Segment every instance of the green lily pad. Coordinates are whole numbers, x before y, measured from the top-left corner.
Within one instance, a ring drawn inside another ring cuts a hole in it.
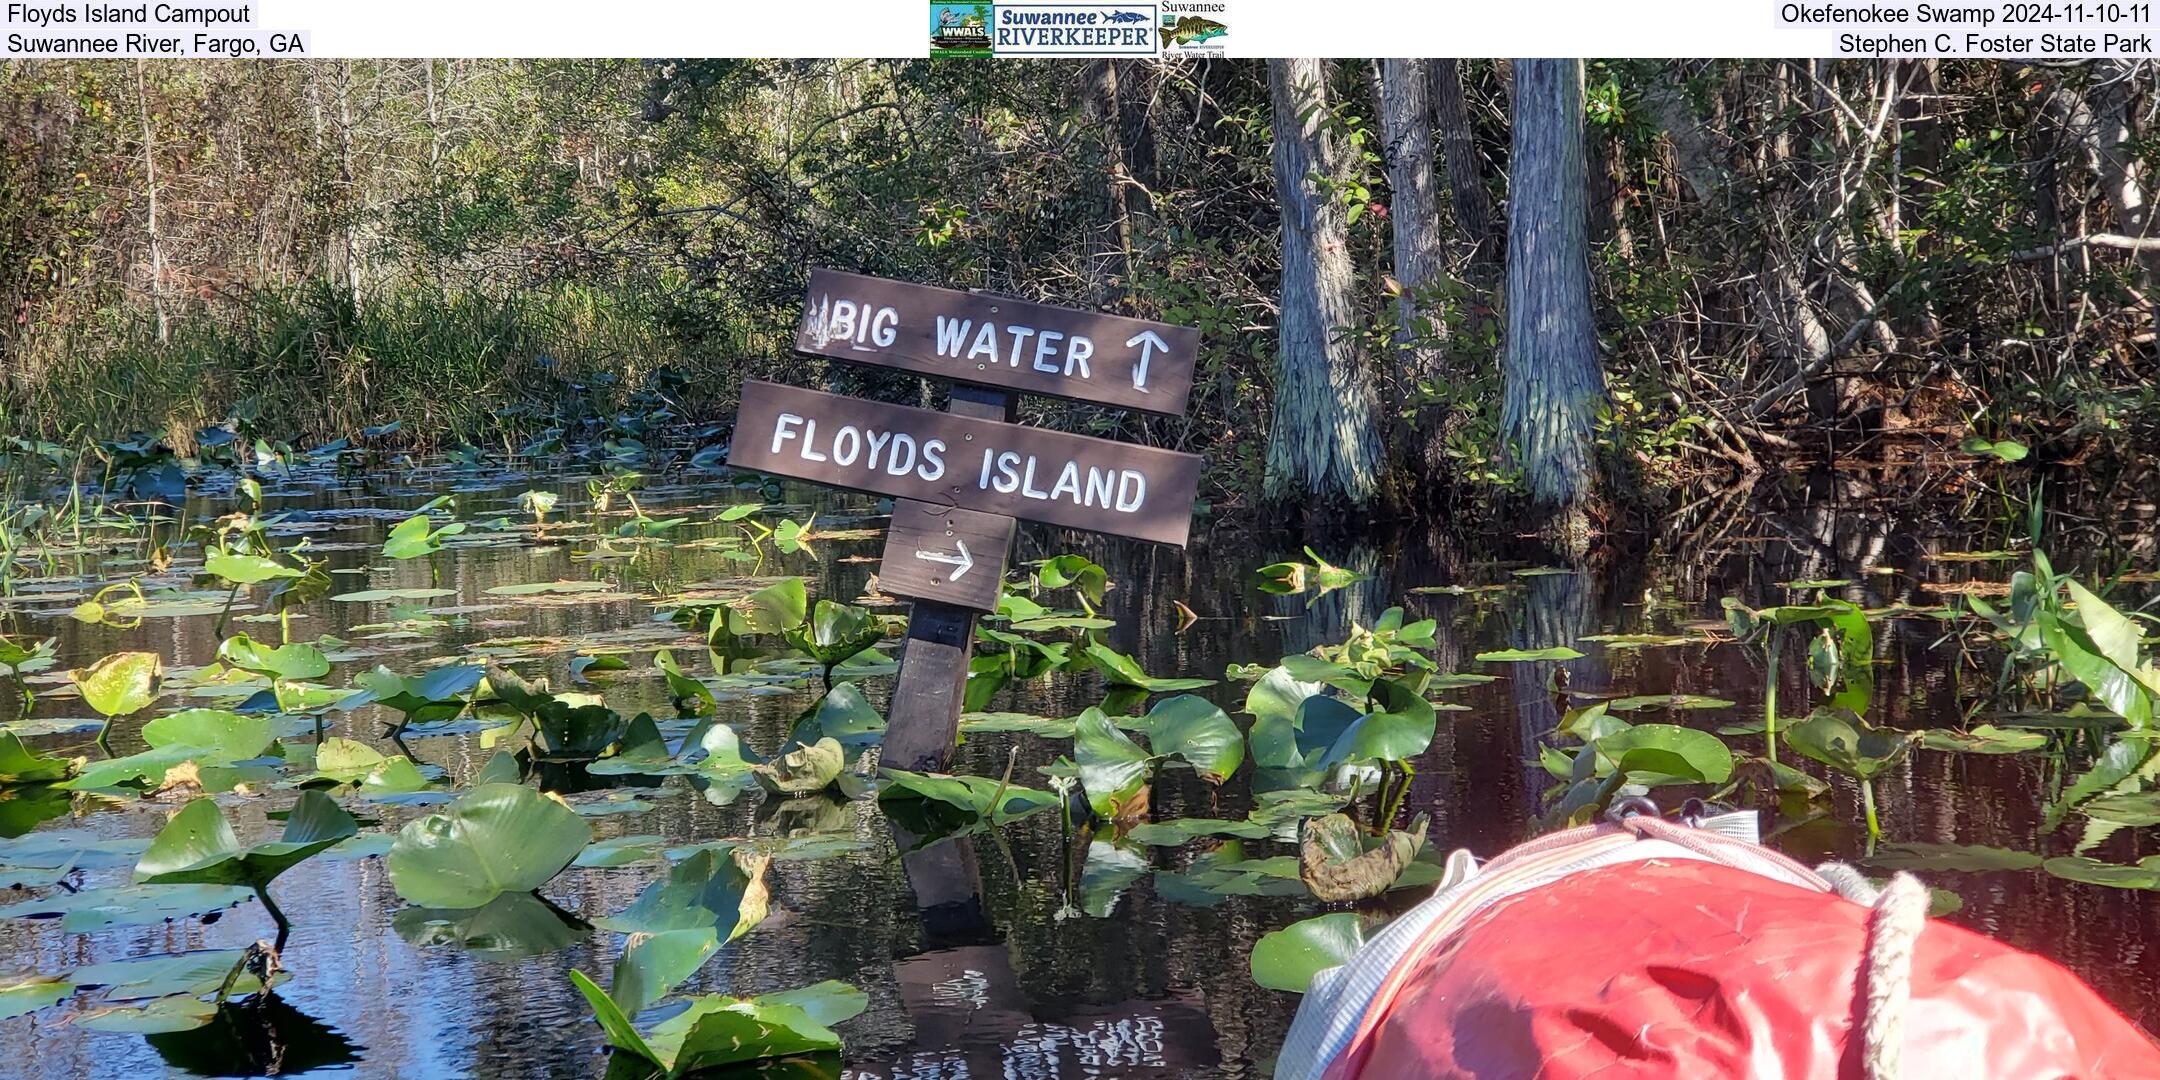
[[[79,968],[69,978],[76,989],[102,988],[102,999],[109,1001],[131,1001],[157,999],[177,995],[197,995],[215,992],[246,954],[241,949],[203,951],[106,962]],[[261,988],[260,980],[244,971],[234,978],[233,993],[251,993]]]
[[[1144,817],[1147,811],[1147,782],[1152,770],[1152,756],[1115,727],[1099,709],[1089,709],[1076,720],[1075,752],[1078,774],[1091,808],[1100,820],[1122,827]]]
[[[64,779],[75,771],[78,762],[45,755],[25,746],[13,731],[0,731],[0,785],[49,782]]]
[[[2048,737],[2044,732],[2027,730],[2007,730],[1984,724],[1965,732],[1934,730],[1922,732],[1919,745],[1931,750],[1986,754],[2014,754],[2040,749],[2048,744]]]
[[[193,884],[177,885],[147,884],[109,888],[87,889],[74,893],[60,892],[0,908],[0,917],[40,919],[58,917],[63,932],[84,933],[110,927],[154,924],[225,909],[253,898],[252,890],[231,886]]]
[[[554,594],[569,594],[610,591],[615,587],[611,582],[590,580],[566,580],[490,587],[484,590],[485,595],[502,596],[528,596]]]
[[[884,767],[880,772],[889,782],[879,793],[879,802],[884,803],[926,800],[950,807],[970,816],[990,818],[995,824],[1003,824],[1058,805],[1058,797],[1053,793],[979,776],[925,774]]]
[[[850,755],[882,741],[886,728],[886,720],[869,702],[856,684],[842,683],[835,686],[799,717],[790,733],[790,742],[807,745],[826,739],[833,739]]]
[[[1865,860],[1871,867],[1890,870],[1900,870],[1980,873],[1984,872],[2028,870],[2043,866],[2043,857],[2031,852],[1976,845],[1914,843],[1885,844]]]
[[[1844,709],[1819,708],[1804,719],[1785,728],[1782,734],[1787,745],[1807,757],[1861,779],[1871,779],[1885,771],[1904,757],[1914,740],[1910,733],[1876,728]]]
[[[1158,678],[1147,675],[1136,660],[1099,643],[1090,643],[1084,652],[1104,674],[1105,681],[1115,686],[1129,686],[1151,692],[1168,692],[1203,688],[1214,684],[1216,680],[1185,678]]]
[[[357,603],[403,600],[423,600],[457,595],[454,589],[443,588],[391,588],[363,590],[332,596],[331,600]]]
[[[1481,662],[1509,662],[1564,661],[1578,659],[1585,655],[1574,649],[1562,645],[1537,649],[1525,649],[1513,648],[1479,653],[1474,658]]]
[[[1058,718],[1011,712],[968,712],[961,715],[960,726],[963,733],[1006,733],[1029,734],[1051,739],[1068,739],[1074,736],[1074,721],[1070,718]]]
[[[1607,710],[1621,712],[1655,709],[1722,709],[1732,707],[1735,703],[1730,700],[1691,694],[1635,696],[1617,699],[1606,703]]]
[[[74,993],[75,988],[67,978],[58,976],[26,975],[13,978],[0,977],[0,1020],[12,1019],[55,1004]]]
[[[2146,890],[2160,890],[2160,857],[2149,857],[2134,865],[2111,864],[2080,856],[2051,858],[2045,861],[2044,868],[2049,874],[2065,880],[2114,888]]]
[[[1219,706],[1196,695],[1181,695],[1158,701],[1135,726],[1146,736],[1150,750],[1156,755],[1182,758],[1210,783],[1221,784],[1236,772],[1244,757],[1244,735]]]
[[[120,1034],[154,1034],[191,1031],[210,1023],[217,1013],[216,1005],[191,995],[180,995],[156,999],[143,1006],[113,1006],[82,1014],[75,1019],[75,1025],[91,1031]]]
[[[506,892],[525,892],[538,888],[563,870],[592,839],[586,821],[562,803],[520,785],[493,784],[477,787],[439,812],[405,824],[387,859],[393,886],[404,899],[432,908],[476,908]]]
[[[260,891],[282,873],[328,847],[357,833],[356,821],[320,790],[303,791],[288,817],[281,840],[251,847],[242,845],[212,798],[193,799],[160,831],[135,868],[134,880],[145,883],[246,885]]]
[[[331,664],[321,651],[308,644],[294,643],[274,647],[254,641],[244,633],[227,639],[219,645],[218,658],[233,667],[280,680],[300,680],[321,678],[330,671]]]
[[[1598,754],[1634,782],[1652,786],[1663,784],[1721,784],[1731,777],[1734,765],[1730,750],[1720,739],[1710,733],[1674,725],[1646,724],[1626,727],[1594,740]]]
[[[1248,839],[1264,839],[1273,834],[1273,826],[1248,820],[1181,818],[1163,822],[1150,822],[1134,826],[1125,833],[1126,839],[1141,844],[1170,847],[1181,846],[1201,837],[1220,836]]]
[[[1264,936],[1255,944],[1250,961],[1253,978],[1261,987],[1303,994],[1319,971],[1347,962],[1368,937],[1366,922],[1359,914],[1342,912],[1310,918]]]
[[[766,1059],[840,1050],[841,1038],[828,1027],[859,1014],[867,1007],[867,997],[844,983],[828,982],[785,993],[745,999],[710,994],[690,999],[684,1009],[641,1036],[620,1005],[582,973],[573,971],[570,977],[588,1001],[613,1047],[651,1062],[668,1078]]]
[[[254,584],[278,578],[300,578],[306,573],[304,569],[287,565],[269,557],[255,554],[220,551],[212,551],[205,557],[205,571],[236,584]]]
[[[106,656],[88,668],[71,671],[69,675],[78,686],[85,702],[102,715],[109,717],[131,715],[147,707],[155,699],[163,664],[157,653],[123,652]]]

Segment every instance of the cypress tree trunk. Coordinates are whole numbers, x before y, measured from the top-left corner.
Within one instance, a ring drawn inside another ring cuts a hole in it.
[[[1436,199],[1432,139],[1432,115],[1427,102],[1427,61],[1420,59],[1386,59],[1381,62],[1380,82],[1383,130],[1386,139],[1395,280],[1400,287],[1396,344],[1399,381],[1410,386],[1444,376],[1445,356],[1437,343],[1445,338],[1447,322],[1439,313],[1426,310],[1427,295],[1442,270],[1442,244]],[[1437,418],[1420,414],[1414,426],[1415,447],[1426,481],[1435,478],[1443,463],[1444,432]]]
[[[1336,194],[1318,181],[1335,176],[1338,161],[1328,129],[1326,63],[1315,58],[1268,61],[1274,134],[1273,161],[1281,206],[1282,258],[1278,380],[1265,467],[1264,496],[1271,502],[1306,499],[1365,504],[1376,493],[1380,442],[1374,422],[1374,390],[1354,341],[1340,332],[1355,321],[1351,262],[1347,247],[1347,210]]]
[[[1580,540],[1587,530],[1581,508],[1592,492],[1591,445],[1593,422],[1606,390],[1596,351],[1589,277],[1581,67],[1578,60],[1515,60],[1508,244],[1506,272],[1507,321],[1503,363],[1505,390],[1502,433],[1513,459],[1522,468],[1532,500],[1566,536]]]
[[[1465,99],[1459,60],[1438,57],[1428,61],[1435,119],[1448,178],[1450,194],[1459,232],[1475,258],[1484,258],[1489,251],[1488,237],[1492,212]]]

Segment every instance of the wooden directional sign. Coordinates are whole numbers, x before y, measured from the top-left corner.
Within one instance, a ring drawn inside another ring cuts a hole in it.
[[[879,575],[880,590],[895,595],[947,603],[985,613],[995,612],[1017,523],[1014,518],[901,498],[895,501]]]
[[[1185,545],[1202,462],[1196,455],[752,381],[745,383],[727,462],[732,466],[859,490],[1178,546]]]
[[[812,272],[795,347],[799,352],[1007,389],[1177,415],[1185,411],[1199,347],[1199,333],[1191,328],[817,268]]]

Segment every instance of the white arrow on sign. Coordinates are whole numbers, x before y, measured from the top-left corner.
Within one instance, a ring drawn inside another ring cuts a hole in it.
[[[964,541],[956,541],[958,555],[952,555],[918,549],[915,553],[915,557],[922,560],[949,565],[956,567],[949,576],[949,580],[956,581],[975,565]]]
[[[1133,380],[1134,388],[1144,393],[1149,392],[1144,385],[1149,362],[1154,351],[1159,350],[1167,352],[1170,347],[1168,342],[1151,330],[1146,330],[1127,340],[1125,344],[1128,348],[1138,346],[1141,350],[1141,357],[1134,369]]]

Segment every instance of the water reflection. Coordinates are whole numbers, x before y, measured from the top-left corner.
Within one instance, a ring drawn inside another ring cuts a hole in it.
[[[1710,726],[1752,717],[1761,697],[1759,652],[1724,646],[1618,649],[1582,641],[1584,634],[1670,632],[1715,615],[1719,595],[1772,604],[1791,598],[1779,582],[1846,578],[1838,594],[1871,605],[1934,606],[1946,587],[2014,564],[1942,562],[1943,552],[1998,549],[2023,534],[2023,510],[1959,490],[1946,505],[1916,500],[1895,475],[1727,490],[1680,509],[1649,552],[1610,550],[1576,564],[1505,538],[1472,546],[1448,535],[1332,539],[1206,528],[1188,553],[1027,528],[1019,559],[1082,552],[1110,569],[1110,643],[1153,673],[1205,676],[1333,642],[1394,604],[1435,620],[1442,670],[1491,672],[1500,681],[1448,692],[1437,739],[1417,760],[1407,810],[1432,814],[1434,844],[1491,853],[1528,835],[1550,778],[1535,763],[1536,746],[1559,722],[1561,672],[1569,693],[1709,694],[1738,701],[1736,709],[1659,719]],[[1257,937],[1316,910],[1295,898],[1233,896],[1200,907],[1177,902],[1153,875],[1184,870],[1204,847],[1125,849],[1062,834],[1052,814],[1010,829],[926,844],[868,802],[769,801],[753,789],[677,779],[636,788],[649,811],[592,818],[599,838],[654,834],[675,845],[753,835],[802,839],[806,856],[773,864],[774,913],[753,933],[726,947],[682,991],[755,994],[838,977],[871,995],[869,1011],[844,1026],[851,1077],[1255,1077],[1272,1056],[1297,1002],[1251,983],[1245,960]],[[186,1040],[97,1034],[69,1023],[73,1005],[0,1023],[0,1052],[35,1075],[264,1074],[347,1068],[369,1076],[604,1074],[604,1041],[565,972],[606,973],[620,944],[522,896],[471,913],[416,910],[394,896],[380,859],[312,862],[277,885],[295,929],[286,960],[296,975],[250,1027],[222,1020],[192,1057]],[[373,554],[387,518],[455,486],[467,521],[509,515],[528,482],[558,490],[562,537],[590,512],[581,476],[508,481],[429,466],[399,480],[395,494],[292,484],[272,501],[313,510],[307,533],[338,570],[336,591],[445,587],[455,595],[410,602],[308,604],[294,633],[346,641],[333,685],[379,662],[402,672],[440,655],[488,656],[568,688],[575,648],[601,642],[634,648],[630,670],[590,677],[615,709],[669,714],[664,685],[647,674],[650,649],[687,640],[642,600],[542,604],[488,593],[499,586],[600,576],[644,597],[775,573],[806,573],[822,596],[863,596],[880,544],[874,539],[819,542],[813,554],[746,563],[715,547],[526,543],[522,533],[487,534],[430,560],[385,564]],[[2149,1027],[2160,1004],[2160,951],[2143,947],[2160,899],[2027,873],[1945,876],[1964,903],[1955,920],[2060,959]],[[1878,785],[1885,826],[1894,839],[2067,850],[2076,838],[2044,829],[2046,794],[2062,767],[2043,758],[1917,753]],[[1962,722],[1992,674],[1937,646],[1938,622],[1898,618],[1879,625],[1876,721],[1906,728]],[[264,935],[268,922],[252,903],[220,917],[68,935],[52,923],[0,922],[0,963],[44,970],[183,949],[239,947]],[[13,629],[60,636],[63,666],[122,648],[156,648],[175,666],[207,663],[218,643],[209,618],[148,618],[138,627],[85,626],[60,617],[96,579],[23,592],[12,604]],[[2137,478],[2095,477],[2095,487],[2050,486],[2061,521],[2096,523],[2063,543],[2064,563],[2151,566],[2151,507]],[[168,807],[85,805],[24,787],[0,795],[0,836],[61,816],[101,836],[147,836]],[[663,871],[647,862],[571,871],[543,890],[570,917],[617,912]],[[1256,594],[1246,573],[1308,544],[1366,579],[1313,601]],[[1031,784],[1070,745],[1022,735],[970,736],[956,767]],[[1013,680],[982,696],[981,707],[1065,718],[1103,699],[1093,675]],[[1777,823],[1777,844],[1806,859],[1856,850],[1857,793],[1840,783],[1814,818]],[[1157,817],[1240,815],[1251,803],[1244,783],[1213,789],[1184,769],[1164,769],[1151,792]],[[776,752],[809,696],[736,692],[720,706],[756,753]],[[485,730],[411,738],[415,756],[467,782],[493,753]],[[705,482],[651,486],[639,502],[660,517],[754,496]],[[829,526],[877,523],[869,500],[789,486],[781,494]],[[1583,658],[1488,666],[1472,659],[1485,649],[1575,646]],[[328,733],[386,748],[377,715],[332,714]],[[246,800],[231,811],[244,839],[270,839],[279,827]],[[42,696],[35,717],[79,720],[81,703],[57,693]],[[624,785],[566,769],[547,780],[563,791]],[[767,1075],[833,1076],[838,1061],[772,1065]],[[1236,714],[1247,686],[1227,681],[1204,692]],[[2103,854],[2121,862],[2151,840],[2127,830]],[[83,871],[91,885],[125,878],[124,861]],[[1806,675],[1788,663],[1781,696],[1800,702]],[[392,827],[423,808],[382,805],[369,809]],[[115,728],[116,752],[141,748],[135,721]],[[1420,586],[1491,586],[1504,592],[1415,593]],[[83,743],[79,732],[32,739],[49,750]],[[881,707],[888,679],[866,687]]]

